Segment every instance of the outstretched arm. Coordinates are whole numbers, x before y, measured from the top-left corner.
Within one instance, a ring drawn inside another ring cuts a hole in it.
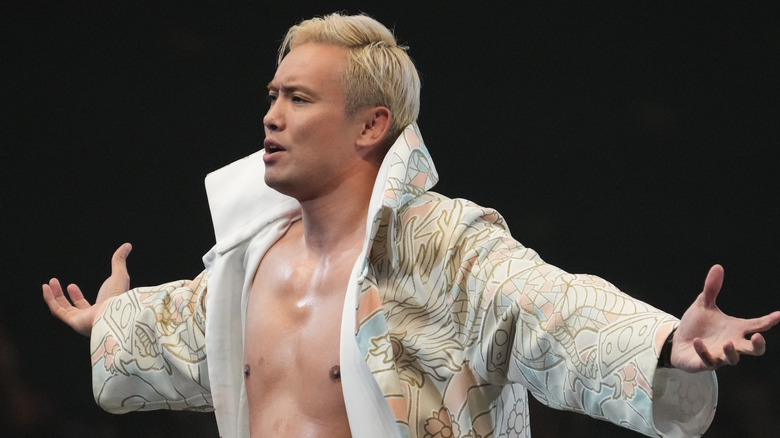
[[[62,287],[56,278],[52,278],[49,283],[42,286],[44,298],[52,314],[82,335],[89,336],[94,322],[102,313],[109,298],[119,295],[129,290],[130,280],[126,264],[126,260],[132,248],[128,242],[118,248],[113,255],[111,262],[111,274],[100,287],[94,306],[90,304],[84,297],[79,287],[75,284],[71,284],[66,288],[69,299],[65,297]]]
[[[684,314],[677,330],[674,335],[671,359],[672,366],[690,372],[713,370],[725,365],[736,365],[743,354],[759,356],[764,354],[766,347],[765,339],[760,333],[769,329],[780,322],[780,310],[761,317],[750,319],[736,318],[725,314],[716,306],[716,299],[723,283],[724,271],[720,265],[715,265],[710,270],[706,278],[703,290],[692,305]]]

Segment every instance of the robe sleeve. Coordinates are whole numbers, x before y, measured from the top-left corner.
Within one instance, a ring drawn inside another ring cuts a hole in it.
[[[181,280],[157,286],[136,288],[110,300],[104,312],[93,326],[91,337],[91,351],[93,391],[96,402],[106,411],[119,414],[132,411],[166,409],[213,411],[209,384],[205,345],[205,305],[206,283],[205,272],[191,281]]]
[[[578,411],[651,436],[681,437],[702,435],[712,421],[717,400],[717,381],[713,372],[691,374],[672,369],[657,369],[658,355],[656,339],[664,340],[679,323],[678,319],[622,292],[612,284],[596,276],[571,274],[545,262],[532,250],[515,241],[503,227],[503,219],[492,210],[484,210],[460,236],[475,240],[461,268],[463,286],[478,291],[479,323],[473,328],[479,333],[470,358],[477,374],[488,383],[500,385],[520,383],[544,404],[559,409]],[[660,280],[657,289],[664,290]]]

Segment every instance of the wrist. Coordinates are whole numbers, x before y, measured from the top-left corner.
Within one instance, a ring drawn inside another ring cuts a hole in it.
[[[656,365],[660,368],[674,368],[671,358],[672,354],[673,344],[674,335],[677,329],[675,327],[668,335],[659,352],[658,365]]]
[[[95,324],[103,315],[107,307],[109,300],[105,300],[100,302],[93,305],[90,310],[90,315],[88,323],[78,331],[83,335],[87,337],[91,337],[92,328]]]

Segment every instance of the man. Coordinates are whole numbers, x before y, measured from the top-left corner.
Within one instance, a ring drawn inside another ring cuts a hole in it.
[[[264,119],[264,150],[209,175],[206,184],[218,243],[203,257],[207,269],[194,280],[131,290],[125,263],[131,246],[121,245],[112,258],[112,273],[91,307],[74,284],[68,287],[71,305],[56,278],[42,288],[51,312],[78,331],[92,337],[93,385],[97,402],[111,412],[153,409],[215,409],[221,436],[357,437],[410,436],[528,436],[527,390],[549,406],[580,411],[653,436],[701,435],[712,420],[717,394],[713,369],[738,362],[741,354],[763,355],[765,344],[761,332],[780,322],[780,312],[747,321],[723,315],[714,304],[724,275],[719,265],[710,270],[702,292],[681,321],[623,294],[608,282],[592,276],[569,274],[542,261],[536,253],[512,239],[498,212],[429,191],[437,175],[415,123],[419,107],[419,78],[410,59],[384,26],[365,16],[334,15],[305,21],[291,28],[280,49],[278,68],[268,87],[270,107]]]

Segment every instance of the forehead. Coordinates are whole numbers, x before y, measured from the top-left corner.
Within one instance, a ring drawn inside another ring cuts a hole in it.
[[[287,54],[278,67],[273,80],[269,86],[274,88],[291,87],[297,85],[310,87],[325,86],[337,86],[341,89],[341,80],[347,61],[347,51],[340,47],[328,44],[312,43],[306,43],[295,47]]]

